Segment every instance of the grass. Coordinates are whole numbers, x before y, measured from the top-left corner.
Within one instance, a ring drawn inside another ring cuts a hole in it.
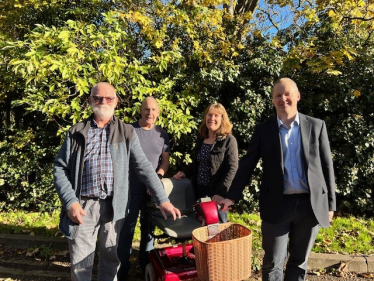
[[[338,253],[356,255],[367,255],[374,254],[374,223],[371,219],[367,220],[360,218],[350,217],[346,218],[338,217],[333,219],[332,227],[320,231],[313,249],[314,252],[325,253]]]
[[[366,220],[362,218],[348,217],[335,217],[330,228],[320,230],[313,248],[312,251],[318,253],[337,253],[355,255],[367,255],[374,254],[374,220]],[[253,249],[256,250],[261,249],[261,221],[258,215],[248,214],[244,214],[240,215],[236,214],[230,214],[229,218],[231,222],[236,222],[247,226],[251,229],[253,236]]]
[[[374,221],[361,218],[349,217],[335,217],[331,227],[327,229],[321,229],[312,250],[319,253],[333,253],[365,255],[374,254]],[[58,229],[59,213],[37,213],[15,212],[6,213],[4,212],[0,214],[0,233],[7,234],[23,234],[49,237],[62,236]],[[253,239],[253,250],[257,250],[261,249],[261,221],[258,214],[245,214],[229,213],[229,221],[247,226],[252,231]],[[134,241],[139,241],[140,237],[139,228],[137,226],[134,237]]]
[[[35,213],[37,212],[29,213],[20,211],[18,212],[6,212],[0,213],[0,233],[5,234],[23,234],[39,236],[51,237],[58,236],[62,236],[58,229],[59,216],[59,212],[49,213]]]

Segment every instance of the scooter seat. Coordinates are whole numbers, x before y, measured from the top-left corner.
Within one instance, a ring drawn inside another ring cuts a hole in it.
[[[196,220],[194,212],[188,216],[184,215],[179,219],[174,220],[169,216],[166,221],[163,217],[154,216],[152,219],[154,224],[161,229],[164,233],[170,237],[174,238],[183,239],[190,239],[192,236],[192,231],[197,228],[201,227],[201,224]]]

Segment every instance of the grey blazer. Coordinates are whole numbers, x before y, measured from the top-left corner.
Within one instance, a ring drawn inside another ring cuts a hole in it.
[[[238,170],[228,194],[228,198],[236,201],[240,199],[245,186],[248,182],[257,163],[261,158],[263,170],[259,202],[261,219],[270,223],[277,223],[283,207],[283,184],[284,168],[282,156],[282,148],[279,133],[278,125],[276,115],[270,119],[256,126],[255,130],[246,155],[240,160]],[[311,204],[315,215],[320,225],[325,228],[329,227],[329,211],[336,211],[335,181],[332,158],[325,122],[321,120],[305,115],[299,113],[303,156],[310,193]]]

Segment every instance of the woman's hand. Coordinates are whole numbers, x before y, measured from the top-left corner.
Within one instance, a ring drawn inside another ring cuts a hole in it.
[[[212,200],[216,202],[217,204],[221,204],[219,203],[225,199],[223,197],[218,195],[214,195],[212,198]]]
[[[174,178],[180,180],[186,177],[186,175],[181,171],[177,172],[173,177]]]
[[[229,206],[233,205],[235,202],[232,200],[227,198],[223,200],[218,203],[218,204],[223,205],[222,209],[220,210],[224,212],[229,209]]]

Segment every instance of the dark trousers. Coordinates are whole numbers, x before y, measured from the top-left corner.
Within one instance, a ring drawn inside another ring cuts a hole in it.
[[[307,261],[320,227],[314,214],[311,205],[310,199],[308,194],[302,195],[284,195],[284,206],[282,219],[276,224],[272,224],[262,221],[263,248],[265,252],[263,263],[262,276],[262,281],[279,281],[283,280],[283,267],[288,253],[288,259],[284,279],[286,281],[301,281],[305,280],[307,269]]]
[[[129,212],[125,219],[119,238],[119,242],[117,251],[119,259],[121,263],[117,276],[119,281],[127,280],[130,267],[130,263],[129,259],[132,252],[132,242],[138,217],[140,211],[140,223],[141,239],[138,259],[142,271],[144,274],[146,265],[149,263],[148,252],[154,248],[154,239],[148,231],[148,217],[145,210],[146,202],[150,202],[150,196],[146,193],[131,193],[129,208]]]

